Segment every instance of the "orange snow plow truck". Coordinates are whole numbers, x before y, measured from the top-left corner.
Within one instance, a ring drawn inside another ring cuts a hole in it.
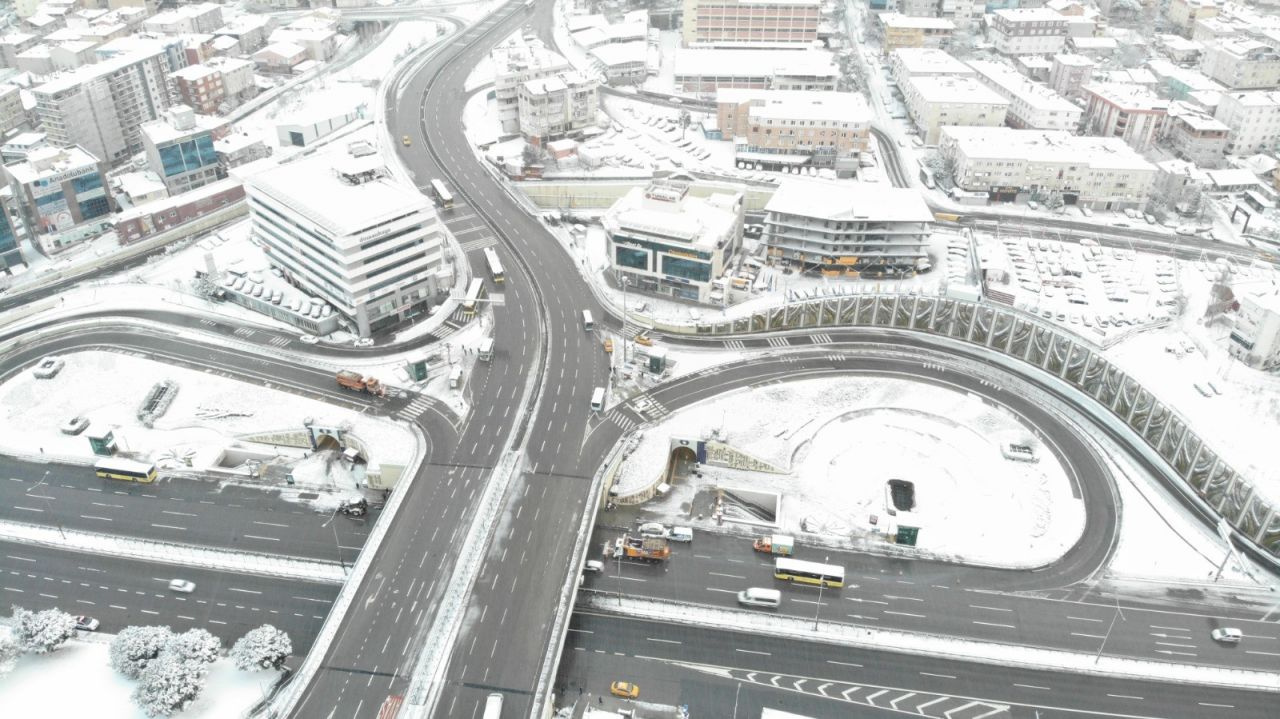
[[[386,388],[377,378],[370,376],[363,376],[359,373],[347,370],[337,372],[336,379],[338,384],[345,388],[366,393],[380,397],[384,397],[388,394]]]

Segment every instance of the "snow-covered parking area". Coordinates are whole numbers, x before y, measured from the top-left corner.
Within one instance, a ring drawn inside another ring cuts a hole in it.
[[[684,524],[697,497],[721,488],[780,495],[776,530],[794,534],[801,543],[860,550],[884,542],[876,536],[892,535],[897,525],[920,527],[917,551],[924,556],[997,566],[1030,567],[1053,562],[1075,543],[1084,527],[1084,505],[1074,497],[1063,467],[1017,416],[956,390],[898,379],[846,377],[790,382],[738,391],[676,412],[645,433],[621,471],[617,486],[634,487],[651,481],[664,471],[670,438],[707,437],[713,429],[724,442],[785,471],[781,474],[742,471],[703,465],[701,478],[679,483],[667,497],[642,507],[643,512]],[[906,480],[914,489],[915,509],[891,514],[889,480]],[[708,517],[693,526],[711,530],[758,534],[769,529],[749,524],[735,530],[732,520],[720,528]],[[1038,462],[1008,460],[1003,450],[1008,443],[1030,446]]]

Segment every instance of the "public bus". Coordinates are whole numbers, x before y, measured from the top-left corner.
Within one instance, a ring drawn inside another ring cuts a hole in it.
[[[466,317],[472,317],[476,314],[478,301],[484,297],[484,284],[482,279],[478,278],[473,278],[470,282],[466,296],[463,303],[463,310]]]
[[[157,477],[157,469],[155,464],[147,463],[124,459],[112,458],[106,458],[95,462],[95,472],[98,477],[147,483],[154,482]]]
[[[454,200],[452,195],[441,180],[437,179],[432,179],[430,184],[435,198],[442,208],[452,208]]]
[[[492,278],[495,283],[504,283],[504,273],[502,265],[495,249],[491,247],[484,249],[484,253]]]
[[[842,587],[844,583],[844,571],[843,567],[786,558],[776,558],[774,578],[787,581],[831,587]]]

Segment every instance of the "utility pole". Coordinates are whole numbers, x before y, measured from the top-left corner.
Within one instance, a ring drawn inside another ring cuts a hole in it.
[[[33,495],[42,499],[50,515],[54,519],[61,537],[65,542],[66,539],[65,532],[60,520],[53,511],[51,503],[47,495]],[[31,489],[37,489],[43,485],[47,486],[47,480],[51,470],[46,470],[41,480],[23,493],[30,495]]]
[[[818,629],[818,626],[820,611],[822,604],[822,596],[826,583],[826,579],[820,579],[819,586],[819,593],[817,605],[815,610],[814,627],[815,633]],[[824,556],[824,564],[829,563],[829,556]]]

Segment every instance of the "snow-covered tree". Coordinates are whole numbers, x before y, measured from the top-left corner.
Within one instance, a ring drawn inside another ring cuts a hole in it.
[[[179,634],[172,635],[163,649],[163,653],[171,653],[191,661],[196,661],[206,664],[211,664],[218,658],[221,648],[221,641],[205,629],[195,628]]]
[[[163,649],[172,641],[174,635],[169,627],[159,626],[132,626],[124,629],[111,641],[109,648],[109,662],[111,667],[120,674],[130,679],[138,679],[150,663],[158,657]]]
[[[198,697],[203,688],[207,671],[207,664],[190,660],[173,652],[162,652],[141,674],[140,681],[132,695],[134,702],[150,717],[167,717],[182,710]]]
[[[280,669],[292,651],[291,641],[286,633],[270,625],[265,624],[260,627],[249,631],[235,643],[230,653],[236,667],[243,670]]]
[[[0,630],[0,677],[4,676],[14,668],[18,657],[21,653],[21,646],[11,632]]]
[[[34,612],[15,606],[13,610],[13,622],[12,629],[14,636],[22,650],[30,653],[41,654],[52,652],[74,636],[76,632],[76,623],[74,617],[60,610],[50,609]]]

